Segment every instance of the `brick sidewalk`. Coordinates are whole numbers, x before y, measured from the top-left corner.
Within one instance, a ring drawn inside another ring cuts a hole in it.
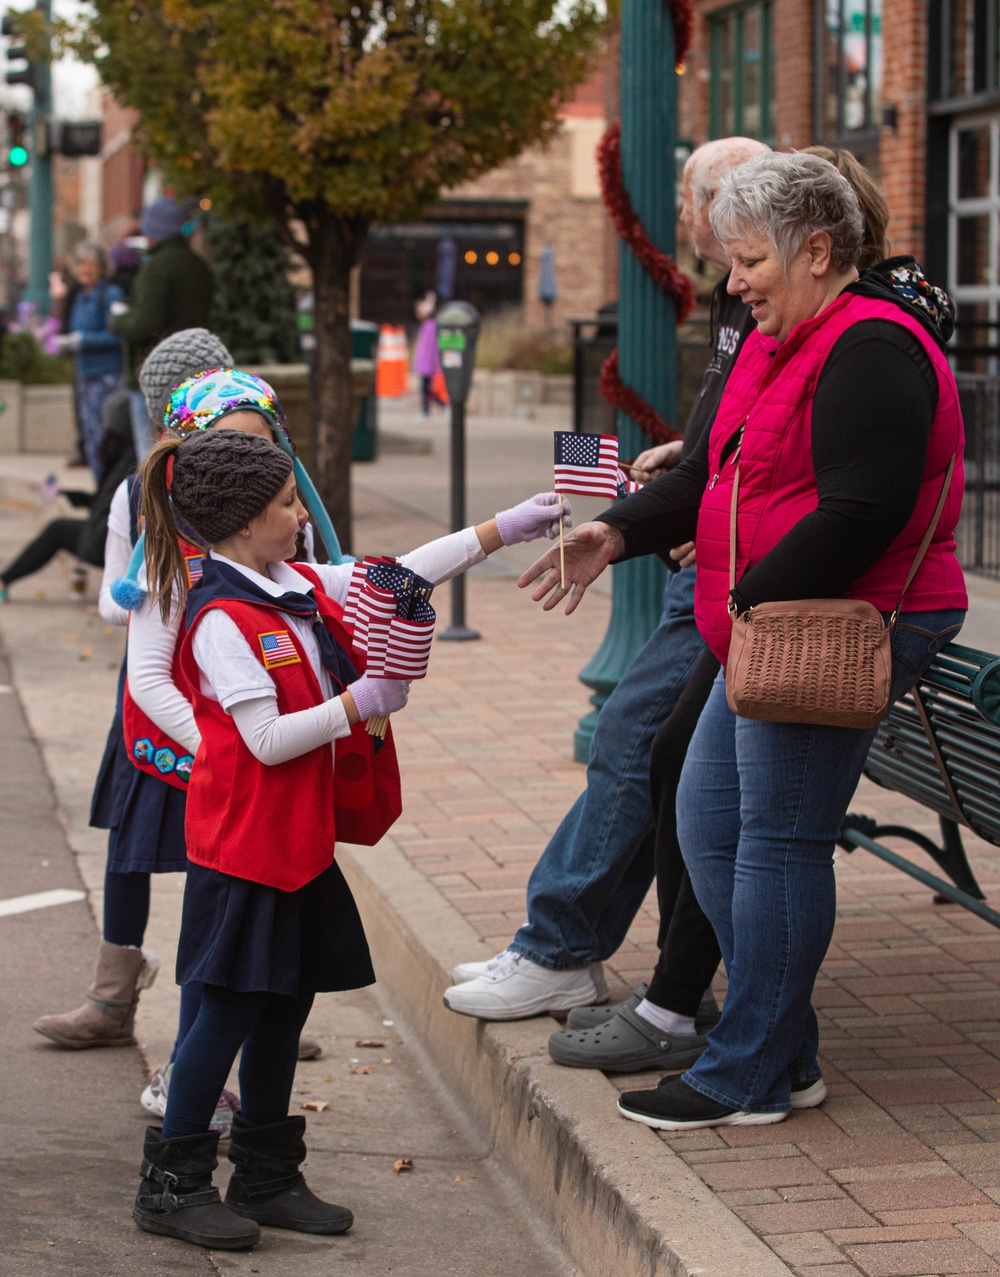
[[[956,906],[934,905],[930,892],[859,850],[838,858],[839,924],[814,995],[821,1028],[821,1054],[830,1096],[821,1109],[796,1114],[781,1125],[662,1137],[793,1271],[815,1277],[920,1277],[1000,1271],[1000,1041],[1000,933]],[[418,686],[397,730],[404,782],[405,815],[391,835],[399,848],[493,949],[503,948],[524,918],[526,880],[548,837],[583,786],[585,769],[570,762],[572,729],[587,705],[577,674],[596,647],[606,627],[607,600],[591,597],[573,618],[541,613],[511,581],[474,573],[469,584],[469,621],[484,633],[480,644],[435,645],[428,682]],[[656,931],[655,900],[648,899],[620,952],[606,965],[615,995],[651,973]],[[885,821],[893,819],[935,833],[934,817],[864,781],[854,807]],[[378,502],[378,549],[402,549],[439,530],[400,509],[390,520]],[[969,857],[987,895],[1000,896],[1000,855],[969,835]],[[376,510],[360,493],[359,548],[368,551]],[[636,1086],[636,1077],[614,1079],[623,1090]]]

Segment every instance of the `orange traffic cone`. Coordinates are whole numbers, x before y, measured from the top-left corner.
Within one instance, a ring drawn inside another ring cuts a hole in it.
[[[396,397],[406,394],[409,389],[408,360],[408,350],[404,328],[383,325],[380,332],[377,354],[376,379],[376,394],[381,397]]]

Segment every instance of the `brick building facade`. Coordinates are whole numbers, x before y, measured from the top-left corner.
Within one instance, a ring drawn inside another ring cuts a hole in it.
[[[782,151],[816,141],[852,149],[880,179],[892,215],[888,231],[892,252],[911,252],[924,261],[933,279],[945,284],[959,305],[960,341],[969,346],[997,345],[1000,303],[1000,0],[738,0],[696,0],[692,50],[679,95],[680,133],[692,144],[733,133],[759,137]]]

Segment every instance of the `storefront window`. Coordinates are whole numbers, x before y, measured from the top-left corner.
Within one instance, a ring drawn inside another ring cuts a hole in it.
[[[854,134],[877,131],[880,116],[883,59],[881,14],[882,0],[816,0],[816,26],[817,134],[825,140],[849,140]]]
[[[772,142],[773,126],[771,108],[773,73],[773,47],[771,41],[771,0],[753,0],[709,15],[711,43],[711,108],[710,129],[713,138],[736,135],[749,136]]]

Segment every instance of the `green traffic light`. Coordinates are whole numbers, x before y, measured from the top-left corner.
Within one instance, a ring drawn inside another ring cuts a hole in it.
[[[9,148],[7,156],[8,163],[11,167],[18,168],[22,167],[28,163],[29,157],[27,149],[23,146],[19,145],[15,145]]]

